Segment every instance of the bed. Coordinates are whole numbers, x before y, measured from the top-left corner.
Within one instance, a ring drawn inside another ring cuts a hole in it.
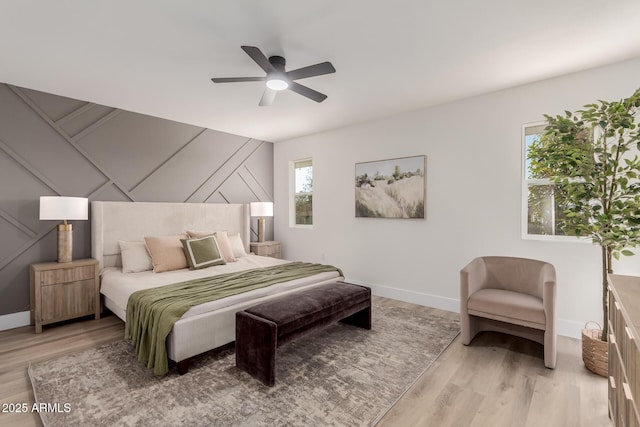
[[[126,301],[131,293],[141,289],[169,284],[213,274],[220,274],[287,263],[287,261],[250,254],[226,265],[191,271],[187,269],[158,273],[150,271],[135,273],[123,273],[118,241],[142,241],[145,236],[159,236],[180,233],[190,230],[215,230],[226,231],[230,234],[239,234],[245,249],[249,253],[250,221],[249,206],[242,204],[221,204],[93,201],[91,205],[92,257],[99,261],[101,277],[101,290],[105,307],[126,322]],[[342,279],[338,272],[324,272],[302,279],[297,279],[216,301],[192,307],[174,325],[167,339],[167,353],[170,360],[177,362],[181,373],[187,372],[188,358],[235,341],[235,313],[252,305],[284,295]]]

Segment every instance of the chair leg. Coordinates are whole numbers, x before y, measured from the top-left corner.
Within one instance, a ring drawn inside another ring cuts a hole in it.
[[[460,317],[461,323],[461,340],[464,345],[469,345],[477,333],[477,327],[475,323],[475,319],[471,316],[466,313],[461,313]]]
[[[557,358],[557,353],[556,342],[557,338],[554,330],[550,330],[552,331],[546,330],[544,338],[544,361],[545,367],[552,369],[556,368]]]

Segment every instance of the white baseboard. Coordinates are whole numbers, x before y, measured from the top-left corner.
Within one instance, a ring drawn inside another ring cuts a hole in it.
[[[445,297],[428,294],[380,285],[361,282],[361,281],[345,279],[346,282],[370,287],[372,290],[372,294],[384,297],[398,300],[421,305],[458,313],[460,305],[459,300]]]
[[[30,311],[26,311],[22,312],[14,313],[0,316],[0,331],[11,329],[23,326],[26,326],[30,324]]]
[[[560,335],[578,339],[581,339],[581,332],[584,327],[584,322],[580,322],[572,320],[562,319],[557,319],[556,330],[557,334]]]
[[[345,279],[346,282],[367,286],[372,289],[372,294],[384,297],[444,310],[459,313],[460,301],[456,299],[412,291],[375,284],[371,284],[355,280]],[[572,320],[562,319],[557,319],[556,328],[557,334],[573,338],[581,339],[581,331],[584,327],[584,323]]]

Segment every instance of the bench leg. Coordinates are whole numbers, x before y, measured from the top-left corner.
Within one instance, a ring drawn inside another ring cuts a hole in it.
[[[341,320],[341,322],[359,327],[366,329],[371,329],[371,307],[369,306]]]
[[[236,366],[253,376],[267,386],[273,386],[275,383],[275,364],[277,341],[277,328],[276,324],[272,322],[242,311],[236,313],[236,341],[235,345],[236,359]]]

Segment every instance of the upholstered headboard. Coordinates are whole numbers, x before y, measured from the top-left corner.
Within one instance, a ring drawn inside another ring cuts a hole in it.
[[[156,236],[182,233],[188,230],[201,231],[226,231],[230,234],[239,233],[248,253],[250,242],[250,222],[249,205],[241,204],[176,203],[152,202],[125,202],[91,201],[92,257],[99,261],[101,270],[106,267],[121,266],[120,250],[118,240],[143,241],[145,236]]]

